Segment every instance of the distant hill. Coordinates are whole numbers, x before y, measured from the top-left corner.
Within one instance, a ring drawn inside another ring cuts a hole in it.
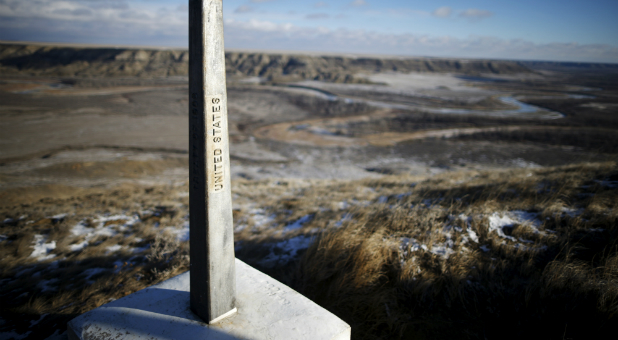
[[[366,81],[361,78],[355,78],[355,74],[382,71],[455,73],[470,75],[489,74],[507,74],[528,73],[533,72],[521,62],[512,61],[424,58],[389,58],[367,57],[359,58],[349,57],[259,53],[227,52],[226,56],[227,72],[231,75],[260,76],[270,80],[295,80],[306,79],[353,83]],[[7,75],[23,75],[73,77],[159,77],[188,75],[188,51],[180,49],[176,50],[87,47],[71,46],[48,46],[36,44],[0,43],[0,73]]]
[[[563,62],[541,61],[523,61],[522,64],[533,70],[542,70],[564,72],[569,72],[608,73],[618,73],[618,64],[600,63],[572,62]]]

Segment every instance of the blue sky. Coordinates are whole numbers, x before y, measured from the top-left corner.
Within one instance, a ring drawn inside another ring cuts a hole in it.
[[[238,49],[302,51],[420,56],[606,62],[618,63],[618,0],[520,0],[516,1],[484,0],[453,1],[351,0],[319,1],[315,0],[223,0],[227,47]],[[187,47],[187,0],[0,0],[0,40],[10,40],[174,47]]]

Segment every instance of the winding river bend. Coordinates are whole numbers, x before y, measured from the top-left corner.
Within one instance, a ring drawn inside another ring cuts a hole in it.
[[[364,103],[378,108],[389,109],[415,110],[429,113],[442,114],[472,115],[481,116],[519,118],[550,119],[559,119],[565,116],[561,113],[547,110],[533,105],[527,104],[511,96],[502,96],[498,98],[499,101],[510,106],[515,106],[515,109],[497,110],[486,110],[453,108],[440,108],[423,105],[417,105],[353,98],[340,95],[318,88],[303,85],[286,84],[277,86],[300,89],[316,93],[332,101],[342,100],[349,103],[355,102]]]
[[[536,119],[543,120],[564,118],[563,114],[525,103],[512,96],[506,95],[496,98],[501,102],[515,108],[510,109],[485,110],[457,108],[443,108],[412,103],[396,103],[341,95],[320,88],[297,84],[282,84],[277,86],[307,91],[331,101],[343,101],[349,103],[364,103],[382,110],[368,114],[344,117],[320,118],[294,122],[289,122],[260,127],[254,131],[254,137],[282,141],[287,143],[318,146],[345,146],[350,147],[371,145],[380,146],[392,146],[404,141],[431,138],[449,138],[482,132],[528,130],[548,129],[546,128],[524,125],[501,127],[450,128],[446,129],[405,132],[386,132],[354,137],[334,132],[333,126],[343,127],[353,123],[366,122],[378,119],[390,119],[394,114],[393,109],[411,110],[439,114],[469,115],[499,117]]]

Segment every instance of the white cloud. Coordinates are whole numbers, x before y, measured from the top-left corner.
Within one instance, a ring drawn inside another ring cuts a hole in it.
[[[187,11],[178,11],[178,5],[170,5],[166,8],[139,2],[111,1],[41,0],[32,1],[14,0],[0,0],[0,34],[4,39],[36,41],[77,42],[97,43],[117,39],[116,44],[127,44],[138,42],[144,44],[154,44],[158,41],[169,43],[180,41],[186,41],[187,21]]]
[[[314,4],[314,8],[321,8],[328,7],[328,4],[325,2],[321,1]]]
[[[186,22],[186,13],[178,13],[177,6],[170,7],[169,10],[162,10],[154,6],[141,4],[130,6],[125,1],[82,1],[60,0],[38,0],[34,1],[12,0],[1,0],[0,5],[0,16],[8,18],[39,18],[51,20],[70,21],[93,21],[140,24],[145,26],[158,24],[163,22],[169,25],[180,25]]]
[[[245,5],[241,5],[243,6],[240,6],[233,12],[238,13],[246,13],[253,12],[255,9],[252,7]]]
[[[446,17],[450,17],[452,13],[452,11],[451,7],[445,6],[438,8],[432,12],[432,15],[438,17],[442,17],[442,18]]]
[[[468,9],[463,11],[458,15],[461,17],[467,18],[473,21],[477,21],[486,18],[493,16],[493,12],[487,10],[473,9]]]
[[[313,13],[305,16],[306,19],[326,19],[330,17],[331,16],[326,13]]]
[[[618,47],[604,44],[588,44],[560,43],[538,44],[520,39],[507,40],[493,37],[475,36],[463,39],[446,36],[441,37],[410,34],[386,34],[361,30],[331,30],[324,28],[305,28],[288,24],[284,25],[262,22],[251,23],[230,21],[226,23],[226,41],[229,47],[237,48],[283,50],[306,50],[330,52],[424,56],[473,58],[523,59],[569,61],[608,62],[618,62]],[[264,27],[262,33],[260,27]]]
[[[229,19],[225,22],[226,46],[239,49],[304,50],[331,52],[450,57],[524,59],[618,63],[618,46],[599,44],[556,43],[539,44],[520,39],[508,40],[494,37],[478,36],[461,39],[445,36],[434,36],[411,34],[388,34],[362,30],[330,29],[323,27],[304,27],[264,20],[237,20]],[[6,40],[16,40],[108,44],[168,46],[187,48],[187,11],[177,11],[178,4],[161,7],[143,2],[44,0],[29,1],[19,0],[0,0],[0,37]],[[488,16],[479,10],[465,13],[474,18]],[[292,20],[288,17],[277,20],[288,22]]]
[[[364,6],[368,4],[365,0],[353,0],[349,5],[353,7],[359,7]]]

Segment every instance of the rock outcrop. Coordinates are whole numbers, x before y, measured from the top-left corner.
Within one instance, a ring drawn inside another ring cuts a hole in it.
[[[511,74],[532,72],[523,63],[515,61],[504,61],[461,59],[417,58],[363,58],[282,54],[227,52],[226,56],[227,72],[231,75],[258,76],[273,81],[282,81],[306,79],[348,83],[366,82],[364,78],[355,77],[356,74],[388,71],[411,72],[454,73],[470,75],[487,74]],[[63,77],[145,77],[150,78],[188,75],[188,50],[108,48],[52,46],[0,43],[0,73],[7,75],[58,76]]]

